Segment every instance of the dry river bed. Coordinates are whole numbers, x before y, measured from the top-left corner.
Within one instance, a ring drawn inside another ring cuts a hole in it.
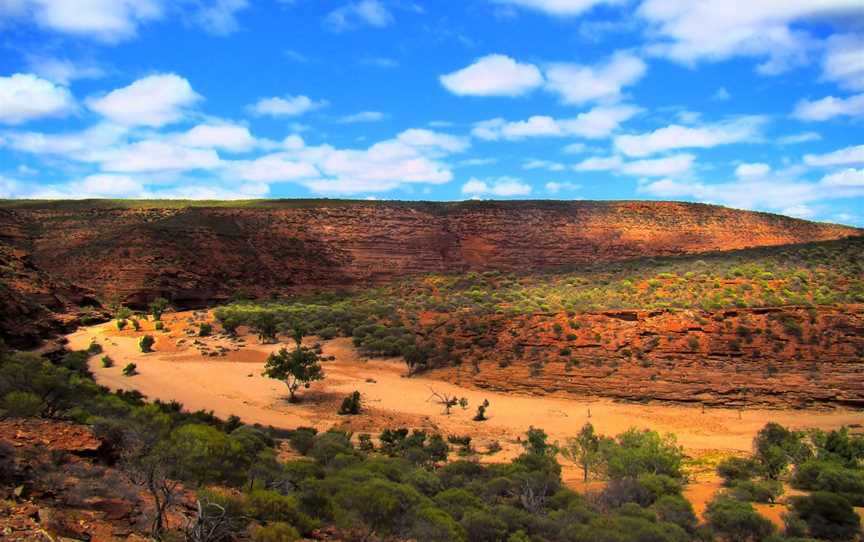
[[[700,514],[719,486],[712,464],[724,456],[749,452],[754,435],[770,420],[794,428],[816,427],[824,429],[864,423],[864,412],[842,409],[828,410],[702,409],[697,406],[624,404],[596,398],[570,398],[516,395],[468,388],[436,380],[433,376],[405,377],[406,367],[400,359],[368,359],[360,355],[346,337],[321,342],[324,357],[335,356],[335,360],[323,362],[326,378],[300,391],[302,403],[288,404],[286,385],[260,375],[267,355],[287,344],[261,344],[253,335],[241,332],[237,341],[218,335],[203,338],[189,336],[201,321],[212,321],[209,312],[166,314],[163,319],[168,332],[153,330],[154,322],[141,321],[141,331],[118,330],[114,322],[83,328],[68,336],[71,349],[85,349],[94,340],[114,362],[114,367],[104,368],[96,355],[89,364],[98,382],[112,389],[137,390],[151,399],[177,400],[190,410],[212,410],[218,417],[238,416],[246,422],[285,428],[312,426],[322,431],[335,426],[359,433],[375,434],[388,427],[419,428],[448,435],[471,435],[476,449],[482,453],[493,440],[501,444],[500,453],[479,456],[483,462],[509,461],[521,451],[519,440],[530,426],[544,429],[554,441],[562,442],[575,435],[587,420],[602,434],[614,435],[634,426],[674,433],[689,456],[698,460],[691,473],[694,479],[685,492]],[[336,414],[343,397],[356,390],[362,394],[364,411],[360,416],[340,416]],[[433,392],[469,399],[467,410],[456,406],[448,416],[432,397]],[[564,480],[577,490],[585,489],[575,468],[564,463]],[[141,353],[137,341],[147,332],[157,338],[153,353]],[[488,421],[471,421],[478,404],[489,400]],[[760,511],[778,523],[782,505],[759,505]],[[139,374],[128,378],[121,373],[124,365],[135,362]]]

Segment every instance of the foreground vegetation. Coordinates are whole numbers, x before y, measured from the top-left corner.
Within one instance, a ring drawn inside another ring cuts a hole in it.
[[[629,542],[709,540],[854,540],[861,528],[850,504],[864,503],[864,439],[845,430],[794,432],[770,423],[756,438],[753,457],[728,459],[718,467],[728,487],[708,507],[705,522],[700,524],[681,491],[687,482],[686,457],[673,436],[634,428],[614,437],[603,436],[588,424],[563,443],[550,443],[542,429],[531,428],[523,439],[524,452],[510,463],[483,465],[474,460],[487,450],[473,450],[470,436],[429,434],[395,427],[378,435],[353,435],[336,429],[319,433],[309,427],[286,431],[244,425],[239,419],[220,420],[207,412],[186,413],[178,403],[148,403],[137,393],[111,393],[95,384],[87,369],[88,358],[99,352],[72,352],[53,360],[0,349],[0,418],[36,418],[73,421],[89,425],[106,444],[111,455],[103,460],[115,465],[119,474],[98,488],[106,497],[120,493],[133,500],[140,490],[147,494],[152,537],[164,540],[294,540],[323,528],[334,529],[342,540]],[[784,535],[755,511],[749,502],[779,499],[783,479],[812,494],[792,498]],[[603,490],[579,495],[562,484],[559,456],[582,467],[585,477],[608,480]],[[12,473],[3,484],[28,484],[20,477],[50,480],[64,469],[62,462],[49,463],[34,472],[15,472],[14,451],[0,449],[0,472]],[[284,439],[302,458],[280,462],[277,446]],[[178,507],[183,488],[194,491],[197,507]],[[182,512],[185,517],[181,527],[165,518]]]

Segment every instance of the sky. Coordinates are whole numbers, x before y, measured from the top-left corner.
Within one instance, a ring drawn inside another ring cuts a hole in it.
[[[650,199],[698,201],[864,227],[864,0],[103,0],[0,0],[0,198],[166,198],[227,199],[293,197],[422,200],[506,199]]]

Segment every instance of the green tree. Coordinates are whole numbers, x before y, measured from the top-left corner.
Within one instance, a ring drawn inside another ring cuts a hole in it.
[[[594,427],[590,422],[586,422],[577,437],[568,439],[566,445],[562,448],[561,452],[564,457],[580,466],[583,472],[583,480],[587,482],[591,472],[603,464],[604,458],[601,448],[601,437],[595,433]]]
[[[757,513],[750,503],[738,501],[721,495],[709,503],[705,513],[707,522],[714,532],[723,536],[731,542],[759,542],[773,533],[774,527],[770,521]]]
[[[839,495],[827,492],[815,492],[807,496],[797,496],[790,499],[792,514],[806,522],[810,535],[815,538],[836,541],[850,541],[856,539],[861,530],[860,519],[847,499]]]
[[[231,437],[209,425],[199,424],[186,424],[172,431],[168,445],[171,449],[172,474],[179,479],[200,485],[209,484],[222,484],[237,485],[245,480],[250,460],[254,457],[248,454],[239,440]]]
[[[776,423],[770,421],[757,435],[754,439],[754,456],[761,465],[766,475],[771,479],[776,480],[786,469],[790,462],[797,464],[810,457],[811,451],[803,441],[803,434],[791,431]]]
[[[657,474],[679,479],[683,476],[681,469],[684,457],[683,451],[672,434],[662,435],[654,431],[631,428],[614,439],[604,440],[601,447],[607,467],[607,473],[613,480],[627,477],[634,478],[644,474]]]
[[[268,357],[265,365],[263,375],[267,377],[285,382],[289,391],[289,402],[296,402],[296,392],[302,386],[308,388],[311,382],[323,379],[325,375],[321,366],[318,354],[313,350],[302,345],[302,332],[294,331],[295,348],[291,351],[283,348]]]

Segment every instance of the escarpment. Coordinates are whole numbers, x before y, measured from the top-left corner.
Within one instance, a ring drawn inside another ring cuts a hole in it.
[[[98,295],[101,299],[141,306],[156,297],[166,297],[178,305],[192,307],[220,302],[240,294],[264,298],[300,290],[337,288],[389,280],[414,274],[483,270],[530,271],[641,257],[665,256],[835,239],[862,234],[854,228],[698,204],[667,202],[472,202],[450,203],[349,202],[325,201],[258,202],[241,206],[197,206],[95,202],[49,202],[0,206],[0,231],[6,232],[0,240],[26,255],[40,271]]]

